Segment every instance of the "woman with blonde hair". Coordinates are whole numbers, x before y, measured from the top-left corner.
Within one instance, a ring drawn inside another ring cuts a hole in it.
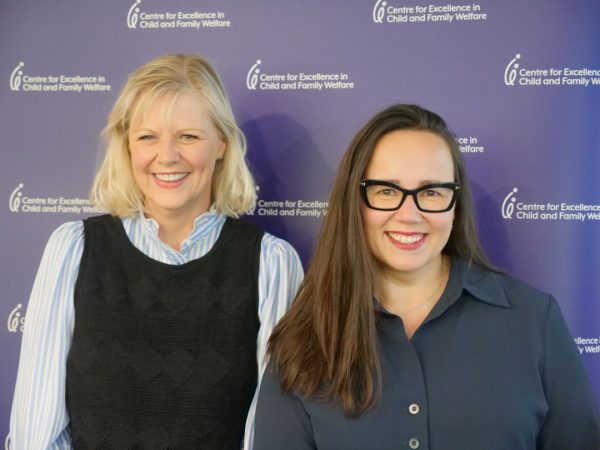
[[[92,201],[108,214],[62,225],[52,235],[44,253],[29,304],[11,418],[11,444],[13,449],[78,448],[179,448],[240,449],[245,433],[247,448],[251,443],[255,391],[262,372],[265,346],[273,326],[287,308],[304,274],[297,254],[289,244],[237,218],[255,205],[255,185],[245,162],[245,140],[218,75],[206,60],[194,55],[168,55],[154,59],[136,70],[129,78],[110,113],[104,133],[107,144],[105,157],[96,175],[91,194]]]
[[[359,130],[346,151],[333,184],[329,206],[314,257],[293,306],[275,328],[269,343],[270,366],[261,385],[256,415],[255,450],[363,450],[367,449],[490,450],[600,450],[600,427],[592,392],[582,362],[554,298],[494,268],[485,257],[477,238],[473,206],[461,154],[453,134],[439,115],[414,105],[393,105],[376,114]]]

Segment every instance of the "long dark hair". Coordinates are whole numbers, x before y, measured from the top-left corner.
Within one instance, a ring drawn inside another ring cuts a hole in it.
[[[449,146],[454,164],[455,180],[461,187],[457,201],[453,229],[443,253],[461,256],[470,262],[495,270],[482,251],[478,240],[471,196],[466,179],[460,150],[453,134],[439,115],[415,105],[398,105],[388,107],[377,114],[362,127],[352,140],[342,160],[334,181],[328,207],[315,252],[303,283],[290,310],[275,328],[269,342],[268,351],[283,391],[298,390],[305,396],[341,402],[347,416],[357,416],[371,407],[378,397],[381,384],[381,377],[373,299],[376,263],[368,247],[362,223],[359,185],[379,139],[390,132],[404,129],[421,130],[431,132],[444,139]]]

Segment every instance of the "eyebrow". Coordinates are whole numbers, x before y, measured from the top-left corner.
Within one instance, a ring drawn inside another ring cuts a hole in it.
[[[202,128],[190,127],[183,127],[172,131],[176,134],[183,132],[197,132],[202,134],[206,134],[206,130]],[[152,132],[157,132],[157,130],[152,127],[146,126],[142,126],[138,128],[130,127],[129,131],[133,133],[149,131]]]
[[[420,181],[418,185],[423,186],[431,184],[444,183],[449,181],[447,181],[436,179],[427,179],[429,180],[424,180]],[[391,179],[371,178],[373,179],[377,179],[390,182],[402,187],[402,185],[398,179]],[[450,181],[453,182],[454,180]]]

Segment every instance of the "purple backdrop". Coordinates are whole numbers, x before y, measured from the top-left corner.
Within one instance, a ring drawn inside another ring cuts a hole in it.
[[[1,152],[7,172],[0,180],[0,191],[4,206],[0,208],[1,270],[0,314],[5,324],[0,332],[0,437],[6,439],[22,329],[28,297],[45,242],[53,229],[64,221],[79,220],[94,211],[85,201],[98,156],[98,134],[121,85],[132,70],[159,54],[195,52],[206,56],[221,74],[230,94],[238,120],[249,139],[249,158],[260,187],[258,205],[250,219],[291,242],[308,263],[326,205],[329,187],[338,163],[354,131],[379,109],[392,102],[415,102],[443,114],[461,140],[475,198],[482,240],[494,262],[556,296],[576,339],[600,401],[600,176],[600,135],[598,131],[600,96],[600,2],[585,0],[474,0],[342,0],[293,2],[225,0],[109,0],[98,2],[4,0],[0,9],[0,122],[2,129]]]

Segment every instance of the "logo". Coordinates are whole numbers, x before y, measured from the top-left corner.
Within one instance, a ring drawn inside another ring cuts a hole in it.
[[[5,450],[10,450],[10,434],[8,434],[5,441]]]
[[[50,196],[44,195],[35,197],[31,197],[23,194],[24,183],[19,183],[17,187],[11,192],[9,199],[9,211],[16,213],[50,213],[73,214],[92,214],[101,213],[102,211],[93,205],[89,199],[77,197]]]
[[[19,303],[11,312],[8,317],[7,322],[7,328],[9,332],[14,333],[19,331],[23,331],[25,323],[25,317],[21,317],[21,312],[22,304]]]
[[[24,67],[24,62],[20,62],[13,70],[11,73],[9,84],[10,84],[10,89],[13,91],[19,91],[21,83],[23,72],[21,69]]]
[[[303,90],[321,91],[324,90],[343,90],[354,89],[355,85],[354,81],[350,80],[349,74],[345,72],[334,72],[330,73],[318,72],[289,72],[265,73],[260,67],[264,61],[257,59],[255,63],[251,66],[246,75],[246,86],[248,90],[280,90],[284,91]]]
[[[518,192],[518,188],[515,187],[504,199],[501,209],[502,213],[502,217],[505,219],[512,219],[514,213],[516,198],[514,195]]]
[[[246,85],[249,90],[256,90],[257,85],[259,80],[260,69],[258,68],[261,64],[261,60],[259,58],[252,66],[248,72],[246,79]]]
[[[384,0],[377,0],[377,1],[374,6],[372,15],[374,23],[383,23],[383,21],[385,14],[385,8],[387,4],[388,3]]]
[[[600,68],[580,67],[575,68],[564,65],[560,67],[555,66],[537,67],[524,67],[521,61],[521,54],[517,53],[507,64],[504,71],[504,82],[506,86],[516,87],[516,86],[529,88],[533,87],[548,86],[592,87],[600,85]]]
[[[520,191],[515,186],[509,194],[505,196],[501,206],[501,214],[504,219],[530,220],[543,221],[569,221],[573,223],[591,221],[600,221],[600,203],[566,202],[562,201],[558,202],[554,202],[541,199],[534,201],[524,202],[517,198],[516,194]]]
[[[487,12],[483,11],[481,4],[476,3],[460,4],[451,4],[449,1],[442,5],[429,4],[413,5],[397,5],[401,1],[376,0],[372,12],[372,19],[375,24],[384,24],[429,23],[446,23],[469,22],[485,21],[488,17]]]
[[[29,73],[25,74],[23,70],[24,62],[19,62],[12,71],[10,76],[9,83],[10,90],[17,92],[72,92],[77,93],[86,92],[109,91],[113,88],[107,83],[106,77],[100,75],[60,74],[33,74]]]
[[[192,11],[172,10],[146,11],[142,10],[141,5],[142,0],[136,0],[131,5],[127,11],[126,23],[129,29],[185,29],[198,30],[206,28],[227,28],[231,27],[231,22],[223,11],[218,10],[208,11]]]
[[[129,10],[127,16],[127,24],[128,28],[133,29],[137,28],[137,24],[139,19],[139,14],[140,10],[139,6],[141,2],[141,0],[136,0],[132,5]]]
[[[250,215],[253,216],[255,212],[256,208],[256,202],[253,206],[245,212],[246,215]],[[258,199],[258,193],[260,190],[260,186],[258,185],[255,186],[255,190],[257,193],[257,201]]]
[[[517,78],[518,71],[519,65],[517,61],[521,58],[521,55],[517,53],[513,59],[509,62],[505,69],[504,76],[504,81],[507,86],[515,86],[515,82]]]
[[[11,212],[18,212],[20,207],[22,194],[21,190],[24,186],[23,182],[18,184],[18,185],[12,192],[9,199],[9,208]]]

